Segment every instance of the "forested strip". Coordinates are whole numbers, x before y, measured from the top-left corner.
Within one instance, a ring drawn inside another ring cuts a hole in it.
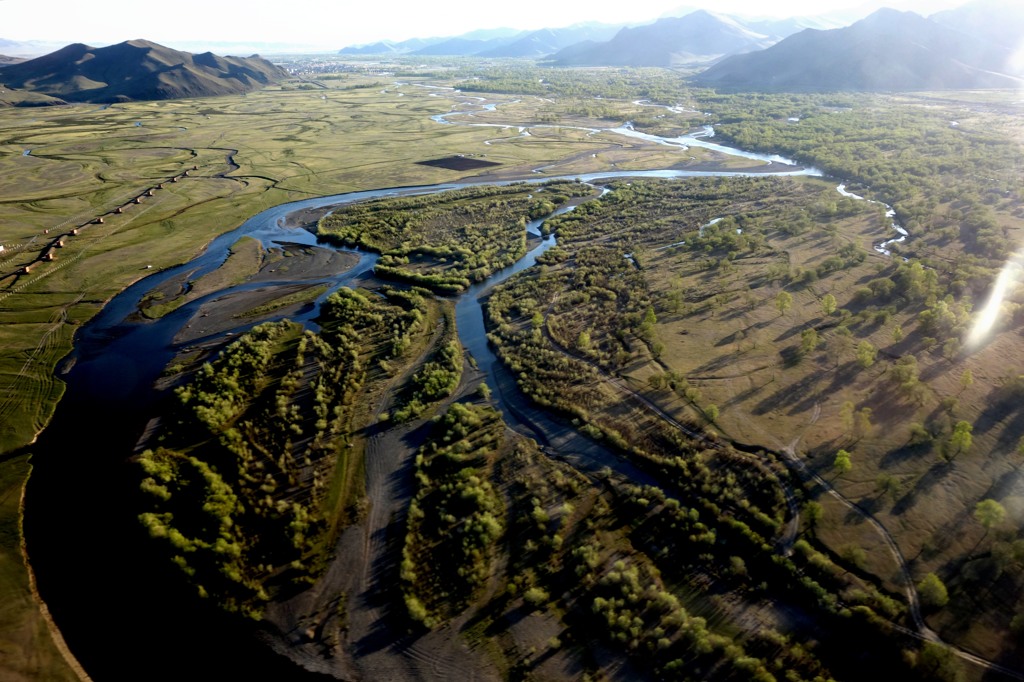
[[[499,414],[493,408],[455,403],[441,419],[434,434],[416,457],[416,475],[417,491],[409,507],[401,573],[401,586],[409,616],[430,628],[464,609],[475,594],[492,575],[497,541],[504,531],[504,509],[500,498],[490,480],[495,457],[504,444],[504,425]]]
[[[418,417],[433,404],[453,394],[458,387],[462,377],[463,363],[463,350],[458,338],[454,309],[448,306],[445,310],[444,323],[444,331],[438,348],[415,373],[407,386],[398,396],[399,407],[393,412],[392,417],[396,422],[404,422]]]
[[[323,218],[318,225],[318,235],[340,244],[370,249],[383,254],[374,269],[378,275],[403,280],[447,294],[457,293],[521,258],[526,252],[526,226],[528,221],[546,216],[573,198],[588,195],[592,190],[586,185],[570,182],[554,182],[541,185],[516,184],[504,186],[481,186],[422,196],[383,199],[350,205]]]
[[[717,204],[725,189],[716,181],[619,183],[604,197],[550,223],[560,237],[559,247],[544,256],[543,267],[524,272],[497,288],[488,301],[487,314],[498,356],[515,372],[521,389],[538,403],[562,413],[586,433],[617,448],[657,476],[660,486],[622,488],[622,521],[635,547],[644,549],[662,576],[706,592],[711,582],[730,592],[750,590],[811,611],[834,627],[828,641],[830,661],[851,664],[835,645],[847,634],[880,643],[879,657],[891,662],[899,658],[895,649],[880,645],[892,632],[885,619],[901,620],[903,605],[868,583],[864,583],[805,542],[798,542],[792,555],[780,554],[772,543],[782,530],[784,476],[779,474],[782,465],[768,454],[747,455],[696,441],[663,420],[652,416],[609,383],[609,374],[660,353],[654,328],[658,320],[642,269],[654,243],[709,255],[713,264],[751,256],[772,257],[767,235],[794,230],[791,220],[815,205],[815,187],[778,179],[752,179],[734,184],[732,205]],[[605,599],[594,606],[616,628],[614,636],[637,647],[637,636],[655,628],[640,602],[623,614]],[[804,667],[819,674],[812,657],[769,636],[758,647],[784,647],[776,673]],[[677,377],[682,395],[712,422],[718,409],[703,403],[699,392]],[[865,257],[856,250],[840,250],[835,264],[822,265],[825,273],[858,265]],[[703,222],[718,209],[730,214],[723,228]],[[677,669],[706,669],[692,658],[681,658]],[[751,660],[749,674],[770,674]],[[642,581],[643,568],[637,567],[629,579]],[[836,205],[810,209],[838,213]],[[628,564],[617,569],[620,582]],[[675,670],[666,660],[663,674]],[[855,213],[858,207],[850,204],[843,209]]]
[[[391,292],[386,301],[344,289],[330,296],[322,308],[319,336],[286,321],[259,325],[227,347],[216,360],[202,366],[189,383],[176,390],[176,407],[165,420],[159,446],[140,455],[144,476],[141,486],[150,505],[139,517],[152,536],[167,541],[171,559],[188,575],[201,595],[212,597],[225,608],[256,617],[279,585],[312,579],[321,569],[329,543],[324,541],[339,519],[344,518],[353,490],[352,471],[360,469],[350,462],[353,417],[368,370],[402,354],[425,321],[424,298],[415,292]]]

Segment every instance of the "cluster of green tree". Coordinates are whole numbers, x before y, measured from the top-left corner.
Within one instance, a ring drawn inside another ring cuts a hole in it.
[[[900,619],[903,606],[802,540],[789,557],[772,545],[781,528],[778,517],[758,511],[757,505],[781,507],[777,480],[767,464],[738,454],[701,453],[696,457],[661,455],[649,470],[665,484],[640,486],[609,476],[597,487],[571,468],[546,459],[531,440],[517,439],[507,448],[498,415],[489,408],[457,404],[441,420],[435,435],[416,458],[417,493],[409,512],[400,581],[406,608],[413,619],[435,629],[473,605],[491,637],[533,610],[556,616],[565,628],[548,646],[589,650],[596,646],[614,648],[659,679],[829,679],[836,669],[855,674],[884,665],[901,673],[931,671],[933,652],[918,651],[913,641],[900,635],[882,618]],[[816,625],[790,637],[763,626],[756,634],[736,628],[732,621],[739,612],[706,596],[726,591],[742,600],[800,611]],[[516,668],[530,669],[532,655],[512,649]],[[493,569],[499,552],[508,553],[503,572]],[[487,579],[506,588],[483,591]],[[854,651],[847,645],[851,639],[865,644]],[[678,454],[686,444],[664,447]]]
[[[638,649],[667,660],[660,673],[669,678],[681,673],[698,676],[704,679],[727,678],[733,673],[740,673],[745,679],[766,680],[773,679],[761,661],[748,656],[728,638],[709,632],[704,618],[691,616],[681,605],[678,598],[664,587],[658,572],[647,562],[620,559],[595,583],[593,612],[605,621],[607,637],[633,650]]]
[[[777,257],[766,242],[766,236],[780,230],[797,216],[806,216],[804,206],[817,206],[828,197],[826,188],[777,178],[701,178],[684,181],[618,181],[610,184],[608,194],[544,223],[546,229],[557,231],[560,246],[547,252],[538,262],[548,266],[542,277],[523,279],[492,296],[488,314],[493,325],[506,325],[530,311],[531,329],[523,327],[516,345],[540,346],[528,352],[536,365],[544,356],[545,334],[563,349],[614,370],[637,357],[644,347],[656,357],[664,350],[654,331],[658,311],[678,313],[695,308],[685,300],[692,295],[681,283],[677,290],[651,295],[645,280],[644,263],[662,249],[680,249],[701,254],[711,268],[729,268],[736,258]],[[862,262],[866,254],[854,245],[844,244],[819,267],[824,275]],[[809,278],[786,267],[784,280]],[[564,362],[551,357],[549,365]]]
[[[813,679],[806,671],[822,672],[814,657],[776,635],[769,656],[762,660],[747,654],[733,635],[715,631],[700,617],[692,616],[646,553],[628,550],[630,537],[621,535],[629,509],[614,514],[608,497],[569,467],[546,460],[533,442],[517,438],[509,452],[498,459],[492,476],[507,482],[502,488],[507,499],[508,526],[503,547],[508,556],[504,589],[490,598],[489,619],[494,629],[502,626],[494,614],[511,612],[518,607],[560,614],[567,628],[552,646],[561,646],[562,641],[589,648],[598,642],[610,644],[661,678],[731,679],[738,674],[770,681],[769,666],[780,672],[791,669],[790,679]],[[413,617],[435,628],[467,606],[467,594],[479,581],[456,585],[442,583],[435,575],[443,561],[450,580],[474,574],[466,569],[467,551],[489,557],[490,547],[481,551],[476,537],[452,548],[453,519],[447,519],[439,532],[413,542],[407,540],[402,573],[406,604]],[[446,417],[445,447],[430,445],[417,463],[417,476],[421,486],[410,519],[410,534],[455,508],[453,498],[467,480],[474,486],[483,475],[485,457],[476,442],[489,443],[495,424],[470,418],[474,413],[465,408],[457,420],[469,430],[452,433],[453,416]],[[419,593],[409,594],[425,580],[434,586],[427,594],[445,591],[443,605],[428,607]],[[623,498],[640,489],[609,478],[606,482]],[[705,571],[692,546],[682,552],[694,554],[690,578]],[[680,557],[664,549],[658,555],[658,561],[672,562]],[[463,523],[473,526],[476,509],[464,511]],[[453,463],[451,450],[461,453]]]
[[[255,426],[251,406],[266,390],[270,409],[281,397],[287,403],[287,388],[269,389],[272,362],[286,368],[305,365],[306,344],[300,328],[289,323],[270,323],[258,326],[227,348],[215,362],[202,365],[191,383],[178,389],[177,423],[164,435],[165,446],[144,452],[139,459],[146,476],[140,485],[151,505],[139,518],[153,536],[169,543],[173,561],[191,578],[202,596],[212,596],[226,608],[257,617],[268,594],[264,585],[273,572],[301,567],[320,528],[307,503],[273,495],[297,469],[290,457],[259,450],[242,435]]]
[[[499,357],[516,373],[522,390],[537,402],[562,412],[589,434],[603,439],[656,470],[665,491],[644,491],[638,496],[663,509],[656,517],[635,508],[625,512],[624,521],[637,523],[633,543],[669,560],[663,571],[679,570],[678,579],[698,571],[735,589],[782,595],[838,624],[842,631],[857,631],[872,639],[884,640],[891,632],[887,621],[900,621],[905,615],[899,600],[847,572],[857,556],[835,558],[802,541],[790,557],[779,555],[771,545],[780,530],[782,501],[772,470],[750,469],[751,462],[739,454],[701,448],[664,425],[644,423],[635,410],[624,409],[621,395],[602,387],[601,370],[610,371],[636,357],[637,345],[628,340],[644,340],[657,320],[644,280],[642,266],[655,244],[674,243],[685,224],[686,236],[718,243],[707,216],[730,209],[720,204],[726,192],[711,179],[688,183],[633,182],[548,223],[559,234],[559,246],[545,254],[541,268],[523,273],[497,288],[488,301],[487,313]],[[778,218],[770,213],[770,197],[796,204],[782,210],[836,215],[840,209],[824,203],[830,193],[796,188],[788,180],[759,178],[740,181],[750,192],[736,191],[731,198],[746,232],[769,234],[778,231]],[[839,358],[856,349],[855,362],[865,369],[877,361],[878,351],[871,342],[849,340],[846,352],[839,341],[853,337],[846,325],[871,327],[878,320],[839,309],[834,295],[822,297],[823,324]],[[950,324],[950,308],[934,298],[929,276],[912,262],[892,265],[896,275],[878,280],[903,285],[935,310],[934,323],[926,315],[925,325]],[[705,404],[697,389],[672,372],[656,376],[661,388],[670,387],[694,404],[712,422],[718,415],[717,407]],[[863,251],[841,244],[822,276],[859,265],[864,259]],[[850,433],[871,431],[870,411],[851,408]],[[842,211],[850,215],[862,207],[843,201]],[[695,210],[703,195],[713,209]],[[810,338],[807,353],[816,350],[821,339]],[[758,208],[745,212],[748,196]],[[771,254],[767,244],[758,256]],[[782,314],[789,307],[777,302]]]
[[[544,229],[557,233],[565,245],[580,241],[611,240],[640,249],[672,245],[721,257],[757,253],[764,248],[764,236],[774,231],[789,234],[800,234],[830,218],[855,215],[867,206],[850,199],[834,199],[834,188],[797,183],[785,177],[714,178],[688,178],[683,181],[645,180],[617,180],[608,184],[609,192],[598,201],[588,202],[575,210],[547,221]]]
[[[593,493],[589,482],[579,473],[567,466],[557,466],[541,454],[533,441],[517,438],[511,453],[499,462],[501,479],[509,482],[505,488],[508,499],[508,549],[509,557],[506,593],[508,599],[522,598],[529,604],[539,606],[571,586],[564,581],[575,581],[575,576],[565,576],[573,562],[565,560],[568,549],[566,542],[578,533],[576,508],[580,506],[587,506]]]
[[[893,202],[911,198],[927,185],[939,190],[937,196],[945,195],[952,188],[939,186],[940,178],[963,174],[969,176],[955,183],[967,183],[976,192],[979,173],[987,173],[986,185],[1012,183],[1012,177],[1002,172],[1019,160],[1021,150],[994,132],[953,126],[942,109],[898,104],[893,99],[876,96],[827,94],[731,95],[708,95],[701,100],[716,117],[716,132],[746,148],[787,153],[837,175],[855,180]],[[1008,184],[1000,190],[1018,188]]]
[[[410,618],[431,628],[463,609],[482,585],[491,577],[496,544],[504,531],[504,510],[501,498],[490,481],[494,460],[504,441],[504,422],[493,408],[455,402],[440,420],[435,432],[416,457],[417,491],[409,507],[400,576],[401,587]]]
[[[789,313],[796,291],[809,291],[820,297],[821,315],[800,331],[799,344],[783,353],[789,362],[827,362],[847,373],[879,366],[897,396],[911,403],[942,402],[924,424],[914,424],[914,443],[931,443],[947,461],[968,450],[971,424],[956,416],[956,396],[939,396],[920,376],[918,357],[955,362],[962,356],[961,344],[972,321],[973,292],[989,285],[976,265],[964,266],[962,261],[893,260],[876,268],[841,304],[834,294],[816,294],[844,271],[864,267],[866,252],[836,231],[836,221],[848,218],[876,220],[877,207],[838,196],[830,185],[777,178],[703,179],[683,182],[623,181],[611,184],[609,194],[547,222],[545,228],[557,231],[560,242],[540,260],[548,269],[541,275],[509,285],[492,297],[492,314],[503,356],[516,367],[539,367],[591,386],[585,367],[569,369],[574,357],[591,361],[610,371],[640,357],[640,339],[656,359],[664,352],[651,323],[661,315],[711,313],[728,305],[731,315],[759,304],[755,289],[772,283],[784,287],[772,297],[780,316]],[[673,257],[700,258],[701,268],[724,276],[742,260],[766,263],[746,280],[744,290],[705,294],[680,277],[652,293],[646,288],[644,265],[662,251]],[[811,267],[794,266],[775,243],[807,232],[809,238],[829,240],[831,252]],[[541,402],[561,400],[569,412],[585,421],[586,399],[567,398],[566,384],[539,386],[540,375],[523,370],[524,387]],[[653,389],[673,388],[712,423],[717,417],[718,407],[704,403],[699,391],[681,378],[662,373],[651,376]],[[847,432],[855,442],[871,433],[870,412],[852,411]],[[1021,305],[1012,300],[1003,303],[1002,326],[1024,323]],[[877,331],[891,326],[892,346],[880,352]],[[525,317],[531,321],[513,333],[510,324]],[[906,331],[893,317],[916,322]],[[609,285],[593,268],[608,272]],[[503,337],[516,335],[508,348]]]
[[[1024,537],[1006,507],[995,499],[987,498],[975,503],[972,518],[985,531],[972,552],[940,570],[946,581],[934,574],[927,574],[917,586],[925,606],[935,611],[948,606],[949,617],[955,620],[968,618],[980,608],[997,615],[1000,621],[1009,624],[1010,636],[1019,638],[1024,631]],[[1024,439],[1015,454],[1024,454]]]
[[[545,480],[534,479],[511,491],[509,535],[510,571],[509,594],[531,608],[565,610],[569,629],[560,639],[577,642],[602,641],[623,651],[661,679],[730,679],[737,675],[762,679],[830,679],[829,670],[853,670],[843,650],[848,637],[874,642],[878,648],[853,666],[876,666],[881,660],[905,669],[890,628],[875,612],[896,620],[903,614],[899,602],[858,579],[801,540],[791,558],[779,553],[761,531],[774,534],[775,525],[767,518],[748,526],[700,498],[689,508],[672,492],[677,475],[665,475],[666,486],[637,486],[610,478],[604,482],[613,493],[611,504],[569,477],[550,476]],[[836,626],[836,632],[789,638],[769,628],[738,637],[729,622],[733,615],[698,594],[727,592],[754,601],[766,599],[796,607]]]
[[[457,293],[522,257],[526,251],[526,225],[529,220],[544,217],[573,197],[586,196],[592,190],[584,184],[563,181],[534,185],[521,184],[475,187],[421,196],[377,200],[350,205],[321,219],[318,225],[318,236],[342,244],[370,249],[383,254],[374,269],[378,275],[409,281],[442,293]]]
[[[482,70],[475,63],[455,73],[459,89],[468,92],[483,92],[522,95],[555,96],[576,101],[600,98],[627,100],[646,99],[659,103],[693,102],[692,93],[677,76],[666,70],[653,68],[605,68],[601,69],[571,68],[550,69],[528,62],[503,62]]]
[[[835,175],[871,188],[873,195],[894,206],[902,223],[917,237],[927,235],[937,243],[958,239],[964,251],[984,259],[1002,260],[1012,245],[1005,230],[995,218],[994,209],[1016,211],[1021,206],[1022,192],[1018,173],[1024,149],[996,131],[950,124],[948,113],[942,109],[901,104],[889,98],[859,95],[785,95],[717,95],[705,97],[706,105],[717,116],[716,132],[743,148],[786,153]]]
[[[700,499],[690,508],[671,492],[672,487],[626,485],[619,488],[621,502],[616,511],[634,547],[643,551],[669,584],[692,584],[704,593],[723,591],[753,599],[764,598],[797,607],[829,627],[817,629],[815,654],[794,640],[768,630],[746,643],[747,655],[763,654],[765,671],[781,678],[792,672],[799,679],[815,679],[828,676],[828,669],[851,671],[858,666],[875,665],[882,659],[903,668],[906,659],[899,646],[915,651],[910,639],[894,638],[890,622],[902,622],[906,610],[898,598],[884,593],[874,584],[856,577],[856,558],[844,559],[843,566],[802,538],[796,542],[791,553],[782,553],[770,545],[770,535],[761,534],[771,525],[753,526],[728,516],[716,519],[716,506]],[[850,636],[861,642],[875,642],[877,660],[869,664],[858,654],[859,661],[848,660],[843,644]]]
[[[342,288],[330,296],[321,307],[322,336],[330,343],[344,345],[375,342],[385,348],[378,359],[387,371],[387,360],[402,356],[411,344],[414,336],[422,331],[426,323],[428,299],[431,295],[429,291],[420,288],[400,289],[387,287],[380,290],[388,305],[381,305],[375,297],[356,290]]]
[[[308,580],[321,569],[331,532],[344,523],[358,486],[350,472],[359,469],[349,462],[354,412],[369,367],[401,353],[424,318],[423,292],[390,292],[385,300],[343,289],[330,296],[322,308],[320,335],[302,331],[301,326],[286,321],[259,325],[232,343],[215,360],[200,367],[190,381],[176,390],[177,405],[160,434],[161,446],[140,455],[147,508],[139,517],[152,536],[168,543],[171,559],[187,574],[201,595],[213,598],[225,608],[258,618],[267,599],[283,584]]]
[[[399,398],[402,404],[391,415],[396,422],[403,422],[419,417],[431,404],[450,396],[456,390],[462,377],[463,359],[462,347],[458,340],[455,325],[455,319],[452,310],[448,308],[445,315],[445,328],[440,347],[433,355],[412,377],[408,387]]]

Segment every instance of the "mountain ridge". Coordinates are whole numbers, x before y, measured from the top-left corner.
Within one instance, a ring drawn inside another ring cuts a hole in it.
[[[727,57],[695,77],[697,83],[731,90],[780,91],[879,91],[963,89],[1019,86],[1020,79],[1001,70],[1009,55],[1006,49],[964,32],[955,30],[914,13],[884,8],[847,27],[829,30],[805,29],[761,51]]]
[[[706,61],[726,55],[746,52],[771,45],[775,41],[765,35],[754,32],[735,19],[703,10],[698,10],[682,17],[666,17],[647,25],[622,28],[611,40],[587,46],[574,45],[552,55],[551,64],[563,66],[672,66],[680,62]]]
[[[221,57],[208,52],[197,55],[172,49],[146,39],[135,39],[98,49],[81,43],[73,43],[47,55],[15,64],[0,67],[0,81],[12,88],[39,93],[66,101],[107,103],[140,100],[155,100],[237,94],[251,91],[288,77],[287,72],[257,55],[246,57]]]

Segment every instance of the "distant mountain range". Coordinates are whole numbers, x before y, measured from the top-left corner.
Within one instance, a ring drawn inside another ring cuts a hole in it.
[[[750,21],[699,10],[636,27],[590,24],[526,31],[504,28],[479,30],[452,38],[417,38],[400,42],[385,41],[341,50],[344,55],[444,55],[541,59],[552,65],[597,66],[676,66],[712,63],[694,79],[696,83],[725,90],[785,91],[897,91],[1020,87],[1024,82],[1024,4],[1011,4],[1004,0],[976,0],[966,5],[925,18],[915,13],[883,9],[846,27],[830,28],[827,18]],[[105,102],[180,98],[243,93],[288,77],[287,72],[259,57],[220,57],[212,53],[192,54],[140,39],[100,48],[75,43],[33,60],[18,61],[17,43],[0,40],[0,55],[11,54],[15,59],[0,57],[0,105],[41,105],[76,101]]]
[[[501,29],[477,31],[453,37],[416,38],[399,42],[385,41],[345,47],[339,51],[340,55],[392,55],[475,56],[489,58],[546,58],[556,65],[587,65],[668,66],[680,62],[704,61],[725,55],[763,48],[805,28],[826,29],[844,25],[825,16],[765,20],[743,19],[680,6],[675,14],[644,25],[629,26],[621,24],[582,23],[566,27],[524,31]]]
[[[611,38],[622,26],[593,23],[586,23],[562,28],[548,28],[532,31],[518,31],[511,29],[497,29],[489,31],[476,31],[451,38],[416,38],[400,42],[382,41],[366,45],[352,46],[341,49],[339,55],[395,55],[406,54],[426,56],[474,56],[494,58],[542,58],[570,45],[586,40],[606,40]]]
[[[663,18],[649,25],[621,29],[611,40],[601,43],[589,43],[573,45],[552,55],[550,60],[554,65],[623,66],[671,66],[716,58],[724,55],[741,53],[766,48],[778,39],[751,30],[734,19],[702,10],[698,10],[682,17]]]
[[[557,66],[675,66],[701,64],[713,64],[695,78],[698,83],[723,89],[774,91],[883,91],[1020,87],[1024,73],[1024,4],[1004,0],[976,0],[957,9],[941,12],[927,18],[911,12],[882,9],[850,25],[838,24],[833,17],[750,20],[699,10],[680,16],[668,16],[646,25],[620,27],[595,25],[491,35],[478,34],[392,43],[386,42],[341,50],[342,54],[405,54],[535,58]],[[676,8],[678,13],[692,8]]]
[[[92,102],[105,103],[138,100],[153,100],[222,95],[244,93],[288,77],[286,71],[259,57],[221,57],[209,52],[197,55],[179,51],[145,40],[132,40],[108,47],[94,48],[80,43],[69,45],[48,55],[10,65],[0,66],[0,81],[10,88],[24,90],[69,102]]]
[[[703,84],[731,90],[792,91],[896,91],[1020,87],[1024,66],[1013,62],[1015,43],[1024,37],[1024,10],[988,0],[981,1],[927,18],[910,12],[882,9],[848,27],[826,31],[809,29],[793,35],[762,51],[728,57],[697,76],[696,80]]]

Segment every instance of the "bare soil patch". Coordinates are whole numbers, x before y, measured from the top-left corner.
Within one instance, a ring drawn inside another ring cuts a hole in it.
[[[268,253],[260,270],[250,278],[250,282],[267,281],[267,286],[236,292],[210,300],[202,305],[174,339],[177,344],[201,343],[204,338],[211,338],[210,345],[221,343],[221,335],[243,324],[257,322],[273,317],[293,315],[310,303],[301,302],[268,311],[265,315],[245,315],[257,307],[266,305],[277,299],[317,286],[314,282],[347,271],[359,260],[356,255],[324,248],[295,244],[285,244],[279,249],[273,249]],[[164,289],[180,289],[190,274],[186,273],[164,285]],[[275,284],[271,282],[283,278],[286,273],[289,280],[289,284]]]

